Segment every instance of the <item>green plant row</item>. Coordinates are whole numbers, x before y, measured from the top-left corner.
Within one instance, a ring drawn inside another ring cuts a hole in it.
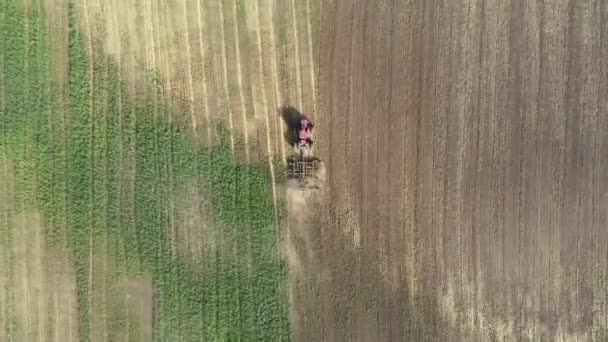
[[[90,74],[83,40],[76,24],[76,11],[70,3],[69,47],[69,118],[68,141],[67,170],[67,194],[68,204],[67,219],[69,234],[68,243],[74,254],[79,310],[79,331],[81,340],[88,340],[90,332],[88,289],[89,245],[89,232],[92,222],[91,212],[92,206],[92,191],[91,183],[94,178],[91,153],[92,143],[91,131],[92,127],[92,110],[89,97],[92,91],[89,79],[93,76]]]

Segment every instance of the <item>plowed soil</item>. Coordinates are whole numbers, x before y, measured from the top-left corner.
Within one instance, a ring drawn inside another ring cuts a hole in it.
[[[316,120],[318,148],[327,167],[328,187],[319,207],[306,221],[304,230],[291,220],[300,255],[293,294],[295,338],[300,341],[539,340],[604,340],[608,338],[608,228],[608,1],[349,1],[322,1],[320,36],[319,109]]]

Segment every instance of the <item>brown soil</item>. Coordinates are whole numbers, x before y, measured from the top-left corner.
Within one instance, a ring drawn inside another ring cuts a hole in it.
[[[322,159],[327,162],[328,192],[303,229],[290,227],[297,263],[293,297],[295,338],[300,341],[499,340],[605,340],[607,336],[607,270],[608,130],[608,3],[567,1],[538,2],[504,1],[333,1],[322,4],[317,139]]]
[[[127,313],[128,311],[127,324],[129,327],[127,331],[126,339],[136,341],[153,341],[154,315],[154,284],[150,279],[133,279],[129,280],[124,283],[125,297],[125,305],[128,306]]]

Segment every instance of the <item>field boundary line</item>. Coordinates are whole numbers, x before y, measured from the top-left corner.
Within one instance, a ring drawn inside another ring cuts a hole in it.
[[[192,72],[191,51],[190,39],[189,30],[187,1],[182,1],[183,7],[184,22],[183,22],[185,30],[184,29],[186,44],[186,50],[188,87],[189,93],[188,99],[189,101],[189,110],[191,118],[193,135],[196,136],[197,134],[197,122],[196,117],[194,111],[194,92]]]
[[[222,83],[227,103],[225,107],[228,111],[228,121],[230,132],[229,131],[231,149],[233,156],[235,153],[234,128],[233,117],[233,112],[231,106],[227,65],[227,53],[225,39],[225,18],[224,13],[223,0],[219,0],[220,32],[221,54],[221,58],[223,81]]]
[[[202,12],[200,0],[196,0],[197,6],[197,18],[199,38],[199,46],[201,58],[201,62],[203,65],[203,70],[201,74],[202,80],[203,102],[204,115],[206,121],[207,141],[207,145],[211,147],[211,140],[210,117],[208,99],[208,93],[206,73],[205,62],[206,57],[204,49],[203,33]]]
[[[274,23],[275,2],[271,0],[270,19],[270,55],[272,56],[271,63],[271,72],[273,76],[273,83],[275,102],[275,110],[284,105],[282,104],[283,100],[279,82],[278,77],[277,57],[275,24]],[[285,145],[281,137],[282,132],[285,130],[283,121],[281,119],[275,118],[275,122],[279,121],[278,122],[278,127],[281,131],[276,133],[278,133],[279,144],[281,151],[282,160],[285,161],[286,159]]]

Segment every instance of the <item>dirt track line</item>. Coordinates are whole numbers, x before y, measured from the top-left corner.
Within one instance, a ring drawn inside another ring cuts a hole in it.
[[[117,49],[116,56],[117,74],[119,82],[123,81],[122,70],[122,48],[120,38],[120,33],[116,32],[118,39],[119,48]],[[118,125],[121,136],[124,134],[124,131],[122,115],[123,104],[122,95],[122,87],[119,83],[118,88],[118,110],[120,114],[118,117]],[[123,173],[121,171],[117,173],[118,179],[117,184],[118,204],[118,208],[122,208]],[[123,170],[124,165],[123,164],[124,148],[122,139],[121,137],[119,146],[119,156],[118,160],[119,164],[118,169]],[[121,0],[112,0],[112,8],[115,8],[112,12],[112,19],[115,28],[118,28],[118,18],[116,10],[116,2]],[[68,328],[69,342],[72,342],[71,313],[71,305],[68,301]],[[119,222],[121,222],[122,210],[119,213]],[[120,244],[122,245],[124,250],[124,244]]]
[[[239,92],[239,97],[242,116],[243,124],[244,147],[247,164],[251,163],[250,162],[249,141],[246,113],[246,107],[243,88],[241,58],[240,48],[239,31],[239,19],[237,13],[237,0],[233,0],[234,31],[234,39],[236,52],[236,56],[237,62],[236,61],[237,71],[237,81]]]
[[[160,20],[158,8],[158,2],[154,1],[150,7],[150,17],[154,20],[150,23],[156,40],[153,53],[154,53],[156,63],[154,64],[156,68],[160,71],[162,70],[162,57],[161,48],[160,25]],[[161,78],[161,85],[162,83],[162,76]]]
[[[226,40],[224,27],[225,23],[223,3],[223,0],[218,1],[219,5],[220,27],[221,58],[223,81],[223,88],[228,106],[228,120],[230,132],[230,139],[231,149],[234,156],[235,151],[234,132],[233,113],[230,104],[230,96],[228,83],[227,56],[225,38]]]
[[[59,337],[59,328],[60,324],[59,319],[60,316],[59,311],[59,306],[58,293],[56,284],[54,284],[55,286],[55,290],[53,296],[54,318],[53,316],[54,330],[54,336],[53,341],[58,342],[60,342]]]
[[[146,59],[148,64],[146,67],[152,66],[156,66],[156,49],[154,37],[154,32],[152,20],[153,20],[152,11],[152,5],[150,0],[146,0],[144,5],[146,12],[145,21],[147,28],[144,32],[145,34],[145,43],[147,48],[145,49],[146,53]]]
[[[2,244],[3,248],[0,252],[0,266],[3,271],[0,277],[0,340],[8,340],[8,327],[9,297],[8,288],[9,278],[8,274],[9,266],[9,259],[7,255],[9,250],[8,241],[8,205],[9,205],[7,185],[8,185],[8,174],[6,145],[3,141],[2,146],[2,159],[0,163],[3,167],[0,174],[0,188],[3,193],[1,197],[2,200],[0,206],[2,207],[3,227],[4,231],[2,233],[3,240]],[[5,95],[4,72],[0,72],[0,112],[6,113]],[[5,118],[4,114],[1,121],[3,130],[1,136],[5,139],[4,127],[6,127]],[[4,27],[5,14],[0,12],[0,25]],[[0,70],[4,70],[4,56],[0,55]]]
[[[270,171],[272,191],[273,201],[273,208],[275,224],[275,232],[277,235],[277,243],[279,243],[278,229],[277,225],[278,221],[277,200],[276,179],[274,165],[272,161],[274,154],[272,148],[270,126],[268,115],[269,115],[267,94],[264,84],[264,73],[263,58],[261,34],[260,17],[260,11],[259,0],[255,0],[254,4],[257,14],[255,18],[256,32],[256,43],[259,58],[258,63],[258,74],[262,96],[262,109],[264,113],[264,117],[266,130],[267,152],[267,157]]]
[[[21,213],[21,230],[20,234],[13,234],[16,238],[14,242],[16,249],[18,244],[23,244],[23,250],[19,253],[14,254],[21,254],[22,260],[15,261],[21,263],[23,268],[20,273],[23,288],[25,296],[26,324],[27,329],[24,333],[24,336],[27,336],[28,340],[31,340],[32,327],[31,306],[31,300],[29,290],[30,285],[29,282],[29,274],[30,262],[28,252],[28,246],[26,241],[29,241],[28,231],[26,221],[26,217],[24,213]],[[30,65],[28,56],[30,52],[30,44],[31,40],[30,31],[29,20],[24,20],[26,45],[25,47],[24,70],[25,68],[24,75],[28,75]],[[26,14],[29,10],[29,1],[25,1],[24,4]],[[26,151],[26,157],[30,157],[28,151]],[[23,202],[23,207],[19,208],[22,210],[26,206]],[[20,238],[24,241],[17,241],[17,238]]]
[[[69,342],[72,342],[74,339],[74,337],[72,333],[73,329],[74,323],[72,320],[73,315],[72,312],[73,305],[72,302],[72,297],[70,296],[68,296],[68,328]],[[75,335],[78,335],[78,331],[77,334]]]
[[[172,255],[175,256],[177,252],[176,250],[177,242],[177,230],[175,224],[175,205],[174,200],[175,198],[173,188],[173,165],[170,161],[171,156],[168,156],[166,161],[169,174],[169,197],[168,204],[169,202],[170,233],[170,244]],[[170,56],[168,53],[169,48],[164,48],[164,54],[161,42],[159,40],[159,51],[161,62],[160,64],[165,66],[165,76],[167,80],[166,96],[172,98],[172,91],[171,82],[172,76],[170,65],[171,67],[171,61]],[[163,29],[167,32],[169,31],[170,23],[169,25],[166,11],[163,11],[163,15],[158,14],[160,11],[157,7],[156,15],[158,22],[158,30],[161,31],[161,25],[163,25]],[[169,120],[173,122],[173,112],[170,108],[168,111]],[[161,4],[164,2],[160,1],[156,3]],[[171,142],[173,139],[173,135],[171,135]]]
[[[271,2],[270,15],[270,55],[272,56],[271,61],[271,73],[273,77],[273,85],[275,101],[275,110],[279,107],[283,105],[283,100],[282,95],[278,78],[277,56],[276,45],[276,37],[274,21],[274,6],[275,2]],[[280,130],[277,134],[278,139],[281,152],[282,160],[286,160],[285,144],[283,142],[281,135],[284,130],[284,124],[282,120],[274,118],[280,123],[277,125]]]
[[[311,93],[312,97],[313,107],[310,112],[314,114],[310,118],[314,120],[314,115],[317,111],[316,86],[316,80],[314,62],[314,54],[312,34],[311,14],[310,5],[310,0],[306,0],[306,19],[309,53],[309,65],[311,81],[312,92]]]
[[[108,327],[107,329],[108,315],[107,302],[108,262],[109,226],[108,219],[110,208],[109,204],[110,200],[106,192],[104,223],[104,236],[102,268],[102,292],[101,297],[104,341],[108,341]],[[110,129],[108,123],[107,125],[109,108],[109,91],[110,87],[109,76],[109,60],[106,54],[104,59],[105,63],[105,75],[104,82],[105,80],[104,119],[106,122],[106,129]],[[105,183],[106,191],[109,187],[108,176],[111,172],[108,160],[109,145],[107,131],[104,135],[104,139],[106,146],[105,173],[106,175]]]
[[[189,105],[189,109],[191,118],[192,126],[192,130],[195,137],[197,133],[197,124],[196,117],[194,111],[194,96],[193,81],[192,72],[191,51],[191,47],[189,34],[188,19],[188,14],[187,1],[182,1],[183,6],[184,24],[184,30],[186,45],[187,72],[189,96],[188,95]]]
[[[162,41],[159,36],[159,59],[161,60],[159,63],[161,71],[164,64],[164,69],[165,77],[162,79],[165,81],[166,85],[165,89],[163,89],[163,94],[168,96],[167,100],[171,100],[173,87],[172,86],[171,59],[167,47],[163,48],[161,43]],[[159,13],[160,11],[157,7],[156,14],[156,18],[158,26],[158,31],[160,32],[162,24],[167,36],[169,36],[170,29],[167,29],[171,26],[167,22],[167,14],[165,10],[161,16]],[[169,110],[169,117],[173,122],[173,114],[171,110]],[[157,4],[158,6],[164,2],[160,0]]]
[[[471,12],[476,10],[471,8],[471,1],[468,1],[466,12],[463,11],[463,18],[466,13],[466,19],[462,24],[464,32],[463,39],[463,45],[460,52],[461,55],[464,74],[458,82],[460,85],[459,89],[467,89],[461,93],[460,104],[460,109],[458,112],[459,132],[458,134],[460,147],[458,153],[458,157],[457,178],[459,198],[460,198],[458,212],[459,240],[460,285],[462,289],[466,289],[466,281],[470,266],[465,261],[465,254],[464,252],[467,248],[466,231],[464,231],[471,222],[467,222],[466,206],[461,203],[467,198],[467,191],[465,181],[465,174],[467,166],[465,159],[469,159],[466,154],[469,141],[466,133],[466,129],[470,114],[467,113],[467,109],[468,103],[472,102],[471,86],[472,82],[469,78],[474,67],[472,60],[468,55],[473,53],[473,49],[470,45],[476,37],[470,38],[470,33],[473,28],[470,23]],[[461,290],[461,298],[467,307],[472,307],[471,296],[467,291]],[[460,329],[463,334],[465,329],[465,324],[461,323]]]
[[[596,137],[596,143],[598,147],[596,151],[596,158],[598,162],[596,174],[597,181],[593,188],[596,189],[599,206],[601,208],[608,208],[606,201],[608,196],[604,195],[600,187],[602,180],[601,175],[606,174],[602,172],[605,168],[606,159],[602,159],[600,150],[607,151],[606,139],[602,142],[598,134]],[[597,109],[598,109],[597,116],[598,127],[600,131],[606,132],[608,128],[606,125],[606,114],[601,114],[604,108],[608,108],[608,104],[605,99],[608,97],[608,88],[604,82],[599,90]],[[604,28],[606,16],[600,14],[599,25],[600,25],[599,38],[600,45],[599,50],[599,55],[604,55],[608,50],[606,48],[604,34],[608,31],[600,29]],[[599,249],[597,254],[598,262],[598,270],[600,274],[602,273],[606,274],[606,263],[608,260],[608,256]],[[599,315],[595,315],[599,321],[603,315],[604,321],[597,326],[603,323],[603,327],[608,327],[608,305],[600,305]],[[602,218],[606,211],[602,214],[598,213],[595,225],[598,237],[603,236],[602,223]],[[602,295],[605,304],[608,296],[608,287],[607,280],[605,277],[604,280],[598,284],[598,289],[604,288]],[[606,60],[602,59],[599,66],[599,75],[606,75],[607,67]],[[608,241],[603,239],[606,252],[608,252]],[[602,298],[597,301],[602,303]],[[599,13],[606,13],[600,10]]]
[[[6,335],[7,319],[6,314],[8,305],[7,300],[8,279],[6,270],[8,269],[8,262],[5,257],[4,253],[0,253],[0,269],[2,269],[2,273],[0,275],[0,340],[4,341],[9,339]],[[6,249],[6,246],[2,243],[3,249]]]
[[[22,244],[23,250],[17,254],[22,254],[23,259],[19,260],[18,262],[22,263],[21,278],[23,288],[23,292],[25,295],[24,303],[23,305],[26,312],[26,325],[27,329],[24,333],[24,336],[28,336],[28,340],[31,339],[32,328],[31,305],[31,301],[29,287],[30,287],[29,280],[29,276],[30,260],[28,260],[27,255],[28,247],[26,241],[29,241],[29,236],[27,236],[28,229],[26,222],[26,216],[22,213],[20,223],[22,236],[20,237],[22,241],[15,241],[15,245]]]
[[[4,234],[5,244],[5,252],[4,257],[6,261],[7,279],[6,287],[7,289],[7,301],[6,314],[8,325],[2,326],[8,337],[13,338],[15,331],[15,306],[14,308],[15,299],[14,290],[12,294],[8,290],[12,282],[14,287],[15,277],[15,267],[12,263],[14,256],[14,249],[11,245],[14,240],[14,233],[9,225],[11,212],[11,210],[14,217],[14,206],[8,201],[6,201],[6,210],[4,214],[4,223],[6,230],[6,234]],[[3,190],[8,194],[14,195],[14,189],[11,189],[10,176],[8,164],[4,162],[4,175],[8,180]],[[6,150],[6,146],[3,152],[4,161],[7,161]]]
[[[94,271],[93,264],[94,250],[93,252],[94,247],[94,243],[93,230],[91,226],[89,229],[89,249],[88,254],[89,252],[88,261],[88,285],[87,283],[88,291],[88,311],[90,326],[92,326],[92,313],[93,309],[92,286],[94,278],[93,271]]]
[[[125,337],[125,342],[129,342],[131,340],[129,339],[130,333],[130,319],[129,300],[129,295],[128,291],[125,291],[125,308],[126,312],[125,325],[126,332]]]
[[[260,11],[259,0],[255,0],[254,4],[256,12],[257,12],[255,18],[256,44],[258,52],[258,74],[262,96],[262,109],[264,113],[265,126],[266,130],[266,139],[267,159],[269,167],[271,180],[271,186],[273,201],[273,212],[274,224],[275,238],[278,249],[278,256],[282,259],[280,234],[279,229],[279,225],[276,182],[276,178],[273,160],[274,154],[272,148],[270,125],[268,115],[269,115],[266,89],[264,83],[264,72],[262,46],[260,19]],[[280,282],[279,287],[283,293],[283,282]]]
[[[38,314],[38,340],[41,342],[45,340],[46,336],[45,332],[47,320],[44,318],[47,313],[44,307],[43,302],[47,300],[47,296],[45,292],[45,285],[48,284],[44,276],[46,269],[43,265],[41,254],[43,254],[45,250],[42,239],[42,224],[40,214],[35,216],[36,221],[34,227],[36,227],[35,237],[36,245],[36,251],[33,252],[36,258],[36,269],[38,284],[37,302]]]
[[[300,52],[298,28],[297,27],[298,24],[296,11],[295,0],[291,0],[291,4],[292,28],[293,40],[295,51],[294,61],[295,61],[296,87],[297,100],[299,107],[300,111],[304,112],[303,105],[302,84]]]
[[[211,140],[210,117],[208,99],[208,90],[207,86],[206,71],[204,67],[201,76],[202,78],[203,106],[206,123],[207,139],[207,145],[210,146],[211,144]],[[204,66],[206,57],[205,56],[203,36],[202,11],[200,0],[197,0],[197,19],[199,38],[199,46],[201,58],[201,62]]]
[[[81,1],[84,10],[85,24],[87,28],[88,37],[87,42],[90,61],[89,62],[89,87],[90,91],[89,100],[89,119],[92,123],[93,114],[94,98],[94,59],[91,25],[87,1]],[[93,262],[93,253],[92,249],[93,241],[93,232],[92,227],[89,227],[89,235],[88,274],[87,294],[89,327],[91,325],[92,309],[92,303],[93,301],[91,293],[92,293],[93,270],[92,266]],[[93,153],[93,147],[91,143],[89,150],[89,157],[91,166],[94,166]],[[89,213],[90,217],[93,217],[93,204],[89,207]],[[91,139],[93,139],[94,126],[91,123]],[[91,203],[93,203],[95,198],[92,190],[91,195]],[[92,181],[90,187],[93,188]]]

